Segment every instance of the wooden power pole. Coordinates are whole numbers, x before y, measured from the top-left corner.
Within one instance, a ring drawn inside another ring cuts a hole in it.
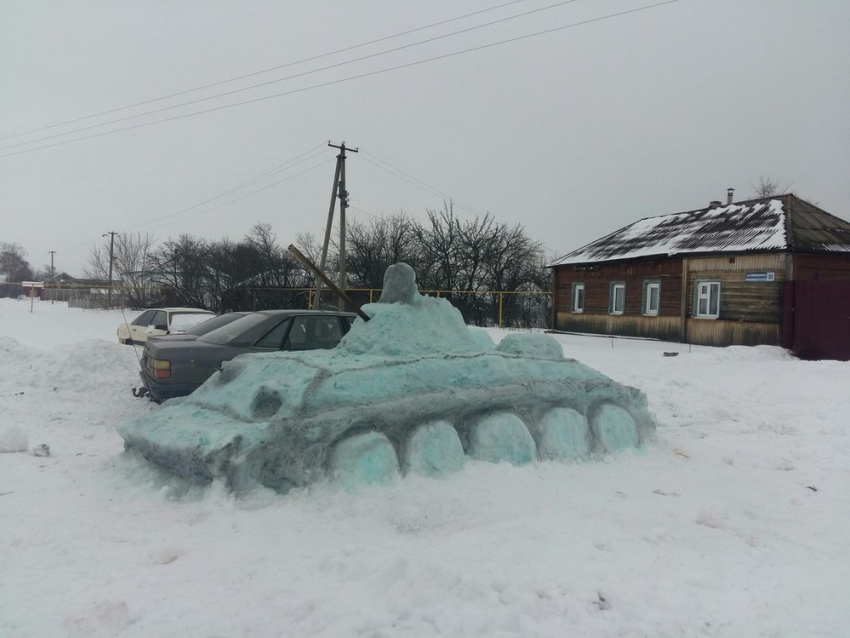
[[[339,155],[337,158],[335,173],[329,207],[328,217],[319,268],[323,274],[326,266],[328,248],[332,229],[335,205],[339,180],[341,163]],[[321,305],[320,301],[322,288],[322,278],[317,278],[316,285],[313,297],[312,307],[316,309],[321,309]]]
[[[51,278],[50,276],[51,284],[51,303],[55,304],[56,291],[52,288],[55,283],[55,279],[54,256],[57,251],[51,250],[49,252],[51,260]]]
[[[360,148],[347,148],[344,141],[339,146],[328,142],[329,147],[337,148],[341,151],[337,156],[337,160],[326,229],[319,269],[324,272],[326,265],[327,255],[332,227],[336,199],[340,199],[340,218],[339,271],[338,286],[340,290],[344,291],[346,286],[345,219],[345,214],[348,207],[348,193],[345,186],[345,169],[346,151],[357,153]],[[321,278],[317,282],[313,306],[319,309],[322,286]],[[339,310],[344,310],[345,306],[344,302],[340,297]]]
[[[108,294],[107,307],[111,309],[112,297],[112,289],[113,259],[114,237],[116,233],[115,231],[110,231],[102,235],[103,237],[110,236],[109,266],[108,273],[109,283]]]

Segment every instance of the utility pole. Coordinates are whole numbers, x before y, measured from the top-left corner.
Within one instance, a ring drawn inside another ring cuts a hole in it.
[[[51,284],[55,283],[54,255],[56,254],[56,251],[52,250],[49,252],[51,259]],[[55,304],[55,299],[56,293],[55,289],[51,288],[51,301],[52,305]]]
[[[340,174],[341,162],[341,155],[337,155],[337,160],[329,207],[328,217],[320,262],[320,271],[324,273],[326,265],[327,255],[332,228],[335,205]],[[315,290],[313,297],[312,307],[316,309],[321,309],[320,301],[322,289],[322,282],[321,278],[317,278]]]
[[[111,308],[112,296],[112,281],[113,263],[113,259],[114,237],[116,233],[115,231],[110,231],[102,235],[103,237],[110,236],[109,266],[109,275],[108,273],[109,282],[107,308]]]
[[[348,192],[345,186],[345,170],[346,150],[356,153],[359,152],[359,148],[347,149],[344,141],[339,145],[335,145],[329,142],[327,146],[340,149],[340,153],[337,157],[339,174],[338,185],[338,197],[340,201],[340,244],[339,246],[340,256],[338,287],[344,292],[346,285],[346,263],[345,240],[346,233],[345,226],[345,214],[348,207]],[[341,297],[338,306],[340,311],[344,311],[346,306]]]

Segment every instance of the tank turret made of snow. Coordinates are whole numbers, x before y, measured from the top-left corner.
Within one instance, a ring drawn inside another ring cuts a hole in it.
[[[358,320],[335,350],[244,355],[224,364],[223,369],[188,397],[167,401],[160,410],[117,426],[126,446],[175,474],[207,481],[220,479],[238,492],[260,484],[282,491],[330,478],[353,482],[373,482],[409,472],[436,476],[460,469],[467,458],[521,464],[537,460],[578,460],[641,446],[653,438],[655,429],[643,392],[619,384],[575,360],[565,358],[560,343],[546,334],[509,334],[496,346],[485,331],[468,328],[448,300],[419,295],[412,268],[403,263],[388,268],[380,302],[363,307],[371,321]]]

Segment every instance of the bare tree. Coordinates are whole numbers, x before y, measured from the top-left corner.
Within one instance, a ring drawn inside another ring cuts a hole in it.
[[[402,212],[388,217],[372,219],[367,222],[354,221],[348,224],[347,251],[347,263],[346,270],[351,287],[381,288],[383,284],[383,275],[390,265],[404,261],[415,268],[419,259],[419,253],[412,220]]]
[[[237,243],[225,238],[220,241],[210,243],[206,250],[206,271],[203,276],[200,285],[204,292],[207,307],[217,311],[254,309],[251,297],[251,287],[257,284],[258,279],[264,268],[263,258],[254,245],[246,240]]]
[[[529,239],[521,225],[511,227],[497,223],[489,213],[469,220],[459,220],[449,203],[438,213],[428,210],[429,224],[416,227],[416,237],[422,257],[419,280],[423,288],[450,291],[444,294],[461,312],[467,322],[479,324],[492,324],[501,317],[504,323],[519,325],[545,325],[547,317],[545,295],[503,295],[498,291],[547,292],[549,287],[547,274],[544,269],[540,243]],[[500,304],[502,308],[501,316],[498,308]],[[497,291],[491,295],[486,291]]]
[[[459,290],[457,283],[459,278],[458,267],[458,253],[461,249],[460,224],[454,213],[452,203],[445,204],[442,211],[427,210],[428,225],[416,225],[415,234],[422,256],[417,277],[421,287],[426,289],[449,290]]]
[[[126,292],[128,305],[135,307],[144,307],[150,304],[152,296],[150,270],[154,239],[149,233],[119,233],[115,235],[113,247],[113,277],[118,279]],[[88,278],[106,280],[109,276],[109,241],[105,240],[91,249],[85,273]]]
[[[490,326],[501,318],[506,325],[541,326],[546,325],[549,281],[539,243],[530,239],[521,225],[510,226],[497,223],[489,213],[464,220],[455,215],[451,201],[438,211],[427,210],[428,221],[419,224],[403,212],[383,218],[348,224],[348,288],[381,288],[386,267],[401,260],[414,267],[421,290],[438,290],[459,309],[467,322]],[[211,242],[188,234],[167,241],[155,250],[149,236],[116,235],[115,270],[125,285],[132,285],[134,272],[167,291],[168,303],[209,308],[219,311],[306,306],[309,298],[306,290],[315,286],[314,277],[280,246],[270,224],[257,223],[240,242],[226,239]],[[87,274],[97,279],[108,276],[108,243],[93,249]],[[315,262],[319,261],[322,247],[311,234],[297,235],[296,246]],[[326,274],[332,277],[338,265],[338,248],[332,244]],[[354,298],[364,303],[370,299],[367,293],[353,293]],[[499,294],[503,291],[538,293],[525,295]]]
[[[261,263],[259,271],[256,275],[256,284],[264,286],[280,286],[282,277],[281,269],[282,263],[282,254],[270,224],[257,222],[246,237],[247,242],[255,250]]]
[[[302,286],[306,284],[303,274],[303,268],[297,260],[279,245],[269,223],[256,223],[245,239],[257,251],[262,263],[262,269],[258,276],[258,281],[260,285],[279,288],[286,287]]]
[[[780,187],[779,183],[773,180],[768,176],[760,175],[758,184],[752,186],[754,190],[753,195],[754,198],[763,198],[781,195],[788,193],[791,187],[791,183],[787,182],[784,187]]]
[[[149,257],[151,281],[170,291],[171,296],[175,302],[188,306],[205,308],[208,301],[205,297],[205,286],[208,282],[209,270],[209,254],[207,240],[183,233],[177,240],[168,239],[159,249],[152,252]]]
[[[4,275],[9,283],[19,283],[19,282],[32,279],[34,275],[32,268],[26,258],[26,252],[23,247],[16,243],[0,243],[0,274]]]
[[[321,256],[322,246],[316,237],[310,233],[297,233],[294,244],[298,249],[314,263],[318,264]]]
[[[494,323],[500,318],[505,325],[524,326],[545,326],[548,320],[548,295],[522,293],[541,293],[550,290],[550,273],[544,267],[546,262],[540,242],[531,240],[520,225],[509,228],[505,225],[499,225],[499,232],[495,233],[488,251],[487,263],[489,288],[495,291],[509,291],[517,294],[501,294],[501,300],[494,294],[492,319]],[[501,304],[501,318],[496,305]]]

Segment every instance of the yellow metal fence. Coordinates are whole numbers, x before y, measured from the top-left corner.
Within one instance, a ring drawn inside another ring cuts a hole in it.
[[[113,286],[111,290],[105,287],[80,286],[45,283],[45,287],[35,293],[43,300],[68,302],[72,307],[90,308],[126,307],[139,292],[138,288]],[[268,301],[278,300],[278,307],[300,307],[313,308],[315,301],[315,288],[301,287],[250,287],[236,290],[241,294],[239,308],[225,308],[229,310],[255,310],[261,307],[269,307],[264,298],[272,297]],[[505,321],[504,313],[505,299],[514,296],[537,298],[544,304],[551,295],[550,291],[453,290],[421,289],[420,293],[455,299],[466,297],[491,297],[494,304],[494,311],[499,327],[504,327]],[[345,292],[359,303],[373,303],[379,299],[382,288],[346,288]],[[324,288],[322,292],[321,301],[324,308],[336,307],[336,301],[329,290]],[[20,287],[20,284],[10,284],[5,287]],[[151,288],[152,298],[158,294]]]
[[[551,291],[507,291],[485,290],[452,290],[420,289],[419,293],[432,295],[438,297],[475,296],[491,296],[498,299],[497,303],[498,311],[498,327],[504,327],[504,302],[506,296],[524,296],[535,297],[543,299],[551,297]],[[379,297],[382,289],[378,288],[345,288],[346,294],[357,293],[368,294],[368,303],[374,303]],[[313,289],[304,289],[310,294],[309,307],[313,307]],[[326,288],[322,290],[322,300],[328,299],[331,294]]]

